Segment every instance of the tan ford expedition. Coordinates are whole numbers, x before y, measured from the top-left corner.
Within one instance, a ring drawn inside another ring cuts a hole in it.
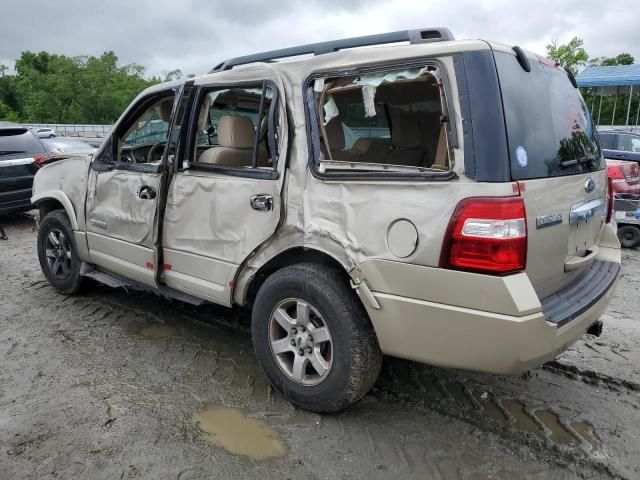
[[[610,300],[620,268],[619,244],[610,220],[611,206],[606,170],[596,130],[572,76],[547,59],[515,47],[475,40],[456,41],[446,28],[396,32],[302,46],[230,59],[201,77],[152,86],[132,101],[94,156],[62,160],[41,169],[35,177],[32,202],[41,210],[37,252],[45,276],[60,293],[73,294],[88,277],[112,286],[132,285],[195,304],[209,303],[250,308],[256,357],[275,388],[294,404],[315,411],[336,411],[360,399],[376,381],[383,353],[440,366],[500,373],[521,373],[555,357],[588,331],[598,333],[602,325],[598,320]]]

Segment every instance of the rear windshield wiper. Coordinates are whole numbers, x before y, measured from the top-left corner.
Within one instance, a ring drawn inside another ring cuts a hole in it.
[[[559,163],[560,168],[565,168],[576,165],[581,164],[592,164],[601,157],[597,155],[590,154],[592,155],[586,155],[582,157],[579,157],[575,159],[563,161]]]

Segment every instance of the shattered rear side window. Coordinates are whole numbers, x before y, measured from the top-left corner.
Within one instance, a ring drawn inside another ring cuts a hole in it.
[[[343,171],[398,171],[402,172],[447,171],[451,168],[446,125],[447,115],[442,84],[436,67],[430,66],[406,69],[389,70],[350,76],[316,79],[313,83],[313,95],[320,151],[317,159],[320,172]]]

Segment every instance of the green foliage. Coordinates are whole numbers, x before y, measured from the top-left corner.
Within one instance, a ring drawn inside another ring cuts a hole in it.
[[[588,55],[583,47],[583,40],[577,37],[573,37],[567,44],[558,44],[557,40],[552,40],[551,44],[546,46],[547,54],[548,57],[555,60],[563,67],[568,69],[576,76],[578,72],[578,67],[585,65],[589,58]]]
[[[635,59],[631,54],[627,53],[622,53],[614,57],[601,57],[593,59],[589,62],[590,66],[606,66],[627,65],[631,65],[634,63]]]
[[[15,74],[9,74],[9,69],[4,66],[0,67],[0,120],[9,120],[27,123],[73,123],[106,124],[113,123],[136,95],[145,88],[163,80],[156,77],[146,78],[144,67],[136,64],[118,65],[118,58],[114,52],[106,52],[99,57],[91,56],[83,56],[71,57],[43,52],[36,53],[25,51],[15,63]],[[181,76],[180,70],[170,72],[168,76]]]

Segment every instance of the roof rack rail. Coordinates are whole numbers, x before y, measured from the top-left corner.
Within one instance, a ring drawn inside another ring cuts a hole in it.
[[[237,66],[257,62],[270,62],[278,59],[310,54],[319,55],[338,51],[344,49],[409,41],[412,44],[454,40],[454,36],[448,28],[444,27],[433,28],[398,31],[372,35],[356,37],[286,48],[238,57],[229,59],[217,65],[209,73],[231,69]]]

